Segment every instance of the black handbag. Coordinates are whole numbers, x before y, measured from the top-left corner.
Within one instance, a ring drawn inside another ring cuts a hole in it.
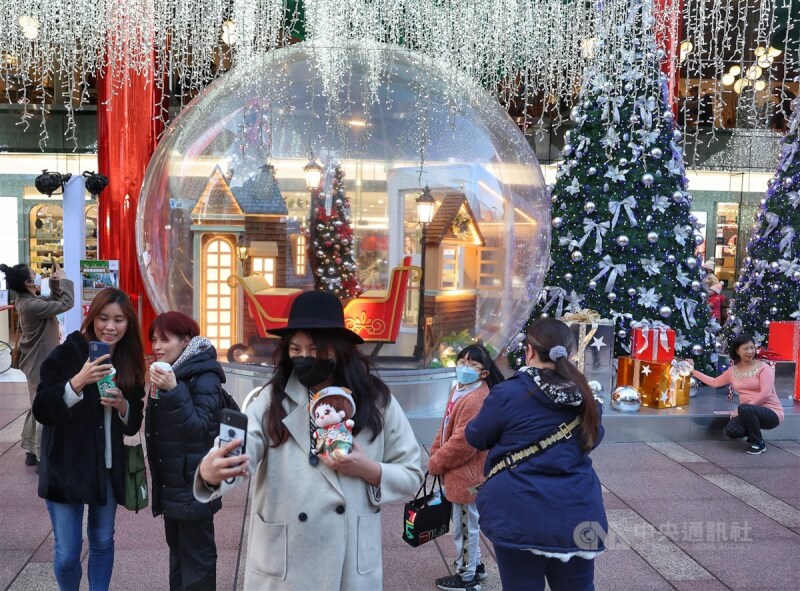
[[[426,489],[428,474],[427,472],[423,483],[416,495],[415,498],[405,503],[402,539],[413,547],[419,546],[449,532],[452,509],[452,503],[446,499],[438,475],[434,478],[430,492]]]

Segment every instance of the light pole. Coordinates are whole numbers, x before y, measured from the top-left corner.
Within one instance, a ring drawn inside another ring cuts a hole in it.
[[[418,327],[417,340],[413,354],[414,359],[421,359],[424,354],[424,335],[425,329],[424,306],[425,272],[426,242],[427,225],[431,223],[434,216],[436,203],[434,198],[431,194],[427,184],[422,193],[416,200],[416,206],[418,221],[422,226],[421,249],[419,292],[418,315]]]

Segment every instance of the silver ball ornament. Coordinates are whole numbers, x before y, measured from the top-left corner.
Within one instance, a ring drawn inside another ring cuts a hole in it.
[[[597,168],[593,166],[592,166],[588,168],[587,173],[590,175],[595,175],[597,172]]]
[[[671,254],[666,257],[666,261],[671,264],[674,264],[676,261],[676,257],[673,255]]]
[[[603,187],[603,191],[606,192],[608,192],[610,188],[609,184],[608,183],[604,183]]]
[[[579,262],[583,260],[583,255],[581,251],[580,250],[576,250],[571,253],[571,260],[574,262]]]
[[[681,131],[677,129],[674,129],[672,133],[673,140],[678,141],[682,140],[683,135]]]
[[[571,282],[573,279],[573,275],[570,273],[566,273],[564,276],[564,280],[568,282]]]
[[[558,195],[554,194],[550,196],[551,202],[551,203],[555,205],[556,204],[559,202],[559,198]]]
[[[647,223],[651,223],[653,220],[653,216],[651,215],[647,215],[645,219],[645,220]]]
[[[644,173],[646,174],[642,175],[641,180],[642,184],[648,187],[652,186],[654,182],[654,178],[652,174],[648,173]]]
[[[659,308],[659,315],[663,318],[669,318],[672,314],[672,308],[668,306],[664,305]]]
[[[780,266],[778,262],[771,262],[769,265],[769,270],[773,273],[778,273],[780,270]]]
[[[767,320],[764,320],[763,325],[764,328],[769,328],[771,322],[768,318]]]
[[[591,290],[595,290],[597,286],[597,282],[595,281],[590,281],[588,284],[588,288]]]
[[[620,167],[624,167],[628,165],[628,160],[625,158],[621,158],[619,161],[619,165]]]
[[[625,247],[629,245],[629,240],[628,236],[624,235],[618,235],[616,239],[616,243],[621,247]]]
[[[800,271],[794,271],[792,274],[791,279],[796,282],[800,282]]]
[[[692,377],[690,378],[689,397],[692,398],[696,397],[698,393],[699,382],[696,378]]]
[[[654,147],[650,150],[650,154],[653,158],[658,159],[660,159],[663,155],[663,151],[659,148],[658,147]]]
[[[570,120],[575,121],[580,117],[581,113],[580,107],[576,106],[571,109],[570,114]]]
[[[595,396],[602,394],[603,388],[602,384],[598,381],[594,380],[588,382],[588,384],[591,390]]]
[[[691,351],[693,355],[698,356],[702,355],[704,351],[704,347],[702,345],[698,344],[693,344],[691,347]]]
[[[788,176],[783,179],[783,182],[784,186],[788,188],[792,186],[794,181],[792,177]]]
[[[696,246],[700,246],[705,242],[705,238],[700,234],[694,234],[694,241]]]
[[[563,225],[563,219],[560,217],[554,217],[551,222],[553,227],[553,228],[558,229]]]
[[[691,289],[694,291],[698,291],[700,290],[702,285],[701,284],[699,281],[695,280],[691,282]]]
[[[617,297],[616,293],[613,292],[609,292],[607,295],[608,300],[611,302],[615,301],[617,298]]]
[[[777,307],[771,307],[769,311],[770,314],[772,315],[776,315],[779,311]]]
[[[596,209],[596,205],[593,201],[589,201],[584,204],[584,209],[585,213],[589,214],[593,213]]]
[[[635,288],[631,287],[632,288],[628,288],[627,291],[628,296],[633,297],[635,296],[637,292]]]
[[[637,412],[641,409],[642,403],[642,397],[639,391],[632,386],[620,386],[613,391],[611,395],[611,405],[614,410],[621,412]]]
[[[774,283],[769,285],[773,293],[777,293],[779,290],[780,292],[781,286],[778,284]]]
[[[627,336],[627,331],[620,329],[616,334],[619,339],[625,339]]]
[[[673,191],[672,198],[673,202],[677,203],[681,203],[684,199],[684,197],[683,192],[679,191],[675,191],[674,193]]]
[[[698,261],[695,257],[688,257],[685,262],[686,262],[687,267],[690,269],[694,269],[697,265]]]
[[[724,346],[722,342],[716,341],[714,345],[714,348],[715,352],[720,353],[724,352]]]
[[[562,153],[564,156],[568,156],[572,154],[573,150],[573,146],[571,144],[567,143],[568,144],[565,144],[563,148]]]
[[[653,244],[657,242],[659,238],[659,234],[656,232],[652,231],[647,234],[647,241],[651,244]]]

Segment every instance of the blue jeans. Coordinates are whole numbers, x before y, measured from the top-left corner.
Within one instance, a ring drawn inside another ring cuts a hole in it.
[[[46,501],[55,539],[54,564],[55,576],[61,591],[78,591],[82,574],[81,560],[82,542],[82,527],[84,504],[67,504],[54,502]],[[94,591],[108,591],[114,562],[114,527],[117,504],[114,495],[109,470],[103,470],[100,475],[105,481],[107,503],[103,505],[88,505],[88,531],[89,549],[88,574],[89,590]]]

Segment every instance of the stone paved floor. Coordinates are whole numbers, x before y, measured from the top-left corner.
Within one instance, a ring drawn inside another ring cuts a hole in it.
[[[615,443],[601,445],[593,454],[604,492],[611,532],[607,541],[610,549],[596,561],[596,589],[616,591],[661,590],[711,591],[715,590],[767,591],[796,590],[800,582],[800,432],[787,440],[769,441],[767,453],[757,457],[744,454],[744,443],[727,441]],[[48,591],[56,588],[52,570],[53,539],[44,502],[36,496],[36,475],[33,468],[24,466],[18,440],[27,400],[25,383],[13,382],[13,376],[0,373],[0,589],[19,591]],[[116,558],[112,590],[167,590],[167,553],[160,521],[147,512],[134,514],[121,509],[117,517]],[[454,554],[449,536],[415,549],[400,541],[402,504],[393,504],[384,509],[384,589],[391,591],[434,590],[433,579],[448,573]],[[216,519],[218,553],[218,589],[233,590],[242,533],[246,527],[244,490],[225,500],[225,506]],[[484,591],[501,590],[491,546],[485,539],[482,548],[489,576],[483,585]],[[326,590],[323,581],[314,591]]]

